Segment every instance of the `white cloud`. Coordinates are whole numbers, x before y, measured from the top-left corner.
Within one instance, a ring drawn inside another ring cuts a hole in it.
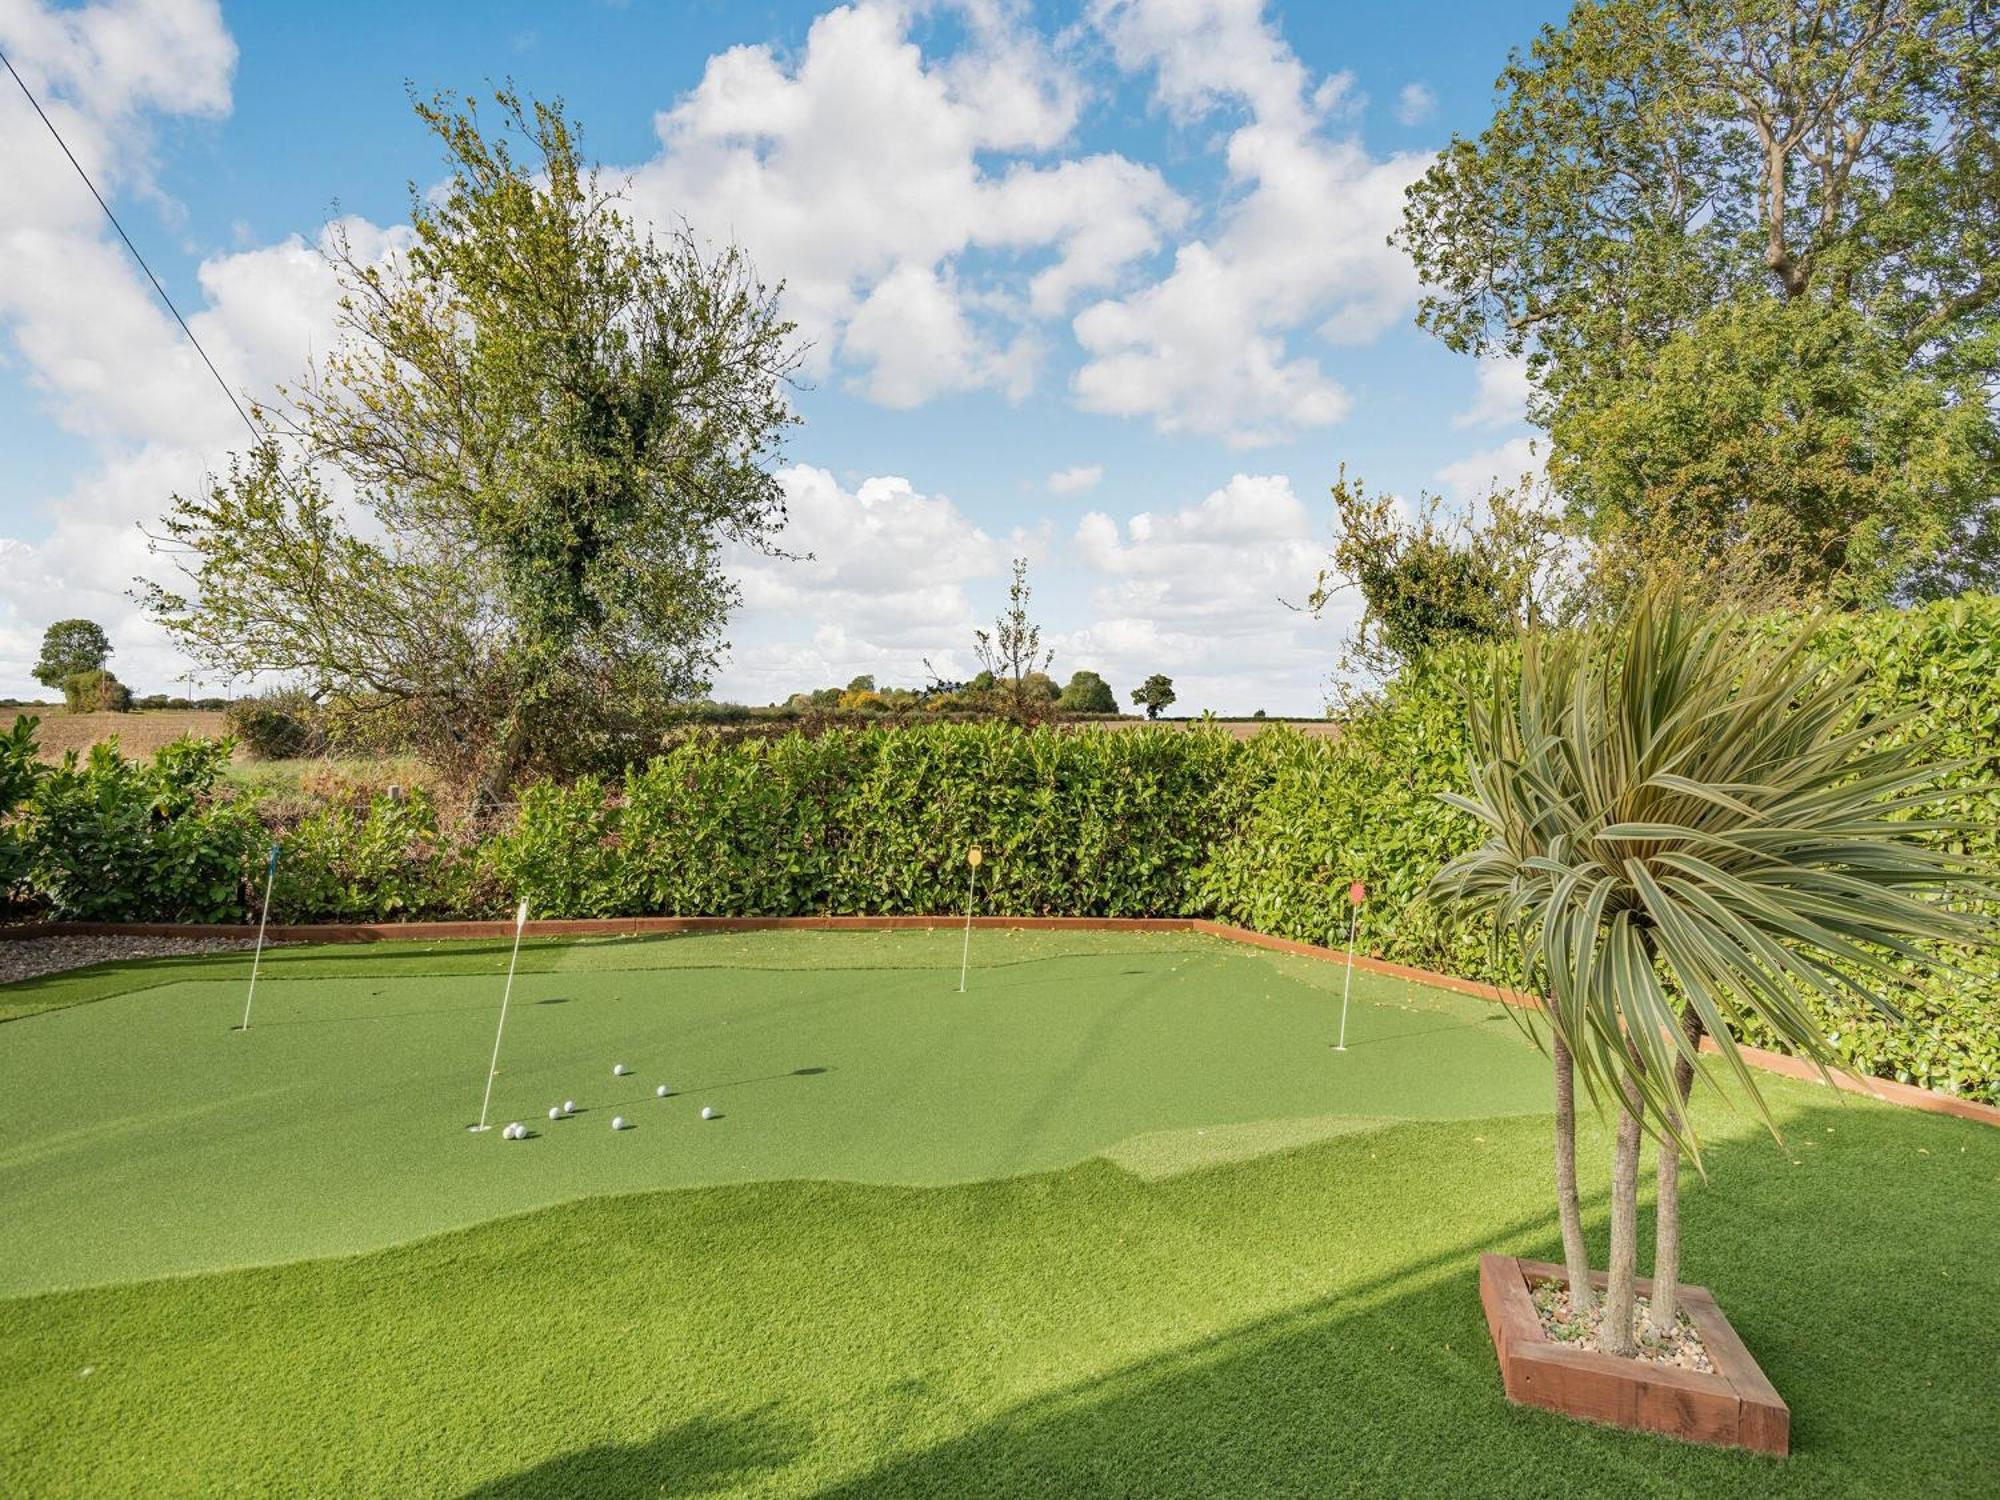
[[[1543,458],[1534,439],[1525,436],[1515,438],[1497,447],[1476,452],[1438,469],[1434,476],[1448,495],[1462,502],[1471,502],[1484,496],[1495,485],[1513,485],[1525,476],[1539,476],[1543,467]]]
[[[1399,91],[1395,114],[1399,123],[1407,127],[1413,127],[1430,119],[1435,113],[1437,101],[1434,91],[1422,82],[1410,82]]]
[[[779,544],[808,558],[781,558],[739,549],[728,566],[743,591],[744,611],[736,626],[737,646],[718,681],[718,693],[749,702],[775,701],[803,689],[846,682],[862,672],[904,685],[923,681],[925,656],[942,672],[972,675],[967,655],[977,617],[967,584],[1004,575],[1010,549],[969,520],[950,498],[920,494],[901,476],[870,477],[848,491],[824,468],[798,464],[781,472],[789,519]]]
[[[1104,471],[1101,465],[1078,465],[1051,473],[1046,480],[1046,487],[1053,493],[1061,495],[1077,494],[1093,488],[1101,481]]]
[[[766,46],[738,46],[710,59],[699,84],[656,120],[661,151],[631,174],[635,201],[660,222],[684,217],[705,235],[741,240],[764,275],[786,280],[787,309],[814,344],[814,369],[823,373],[838,355],[866,368],[859,388],[889,405],[910,406],[943,392],[989,387],[1018,396],[1033,378],[1035,322],[1061,315],[1077,296],[1110,286],[1185,216],[1185,206],[1156,171],[1115,155],[985,165],[981,157],[1057,149],[1075,124],[1083,86],[1039,37],[1015,24],[1007,7],[968,6],[970,41],[947,59],[929,60],[909,38],[905,7],[868,0],[818,17],[795,63]]]
[[[1475,395],[1470,406],[1453,416],[1452,425],[1456,428],[1476,427],[1492,428],[1515,424],[1525,420],[1527,403],[1533,391],[1525,356],[1482,360],[1477,367]]]
[[[1123,297],[1103,299],[1077,316],[1072,329],[1089,358],[1072,380],[1077,402],[1087,410],[1152,418],[1159,429],[1217,436],[1235,446],[1256,446],[1341,420],[1349,398],[1313,355],[1293,350],[1293,333],[1308,326],[1331,345],[1369,342],[1401,318],[1414,301],[1417,283],[1406,258],[1385,243],[1400,214],[1403,190],[1428,164],[1419,156],[1372,157],[1356,138],[1333,139],[1326,131],[1348,100],[1347,80],[1337,76],[1313,88],[1307,71],[1250,0],[1104,0],[1092,10],[1122,67],[1154,73],[1156,97],[1179,118],[1194,119],[1232,103],[1250,116],[1227,137],[1227,180],[1239,196],[1225,209],[1215,234],[1180,245],[1168,275]]]
[[[1292,607],[1308,593],[1328,551],[1320,527],[1283,475],[1237,475],[1201,500],[1169,513],[1138,513],[1121,524],[1102,511],[1083,516],[1075,535],[1077,555],[1094,576],[1089,623],[1058,640],[1063,660],[1101,671],[1124,691],[1157,670],[1174,678],[1185,711],[1249,712],[1259,707],[1296,709],[1330,671],[1344,617],[1318,620]]]

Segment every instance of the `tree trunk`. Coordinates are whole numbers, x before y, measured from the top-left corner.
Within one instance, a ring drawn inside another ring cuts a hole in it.
[[[1661,1142],[1657,1170],[1656,1242],[1653,1277],[1654,1289],[1649,1304],[1648,1323],[1653,1332],[1664,1335],[1673,1329],[1678,1313],[1679,1250],[1678,1178],[1681,1152],[1669,1142]],[[1678,1107],[1671,1123],[1678,1129],[1691,1093],[1694,1064],[1685,1054],[1676,1061],[1674,1081]],[[1706,1028],[1691,1005],[1682,1012],[1682,1029],[1691,1047],[1697,1048]]]
[[[1594,1302],[1589,1273],[1589,1255],[1581,1221],[1576,1172],[1575,1123],[1575,1080],[1573,1059],[1563,1040],[1555,1037],[1552,1054],[1555,1078],[1555,1122],[1554,1157],[1559,1216],[1572,1315],[1582,1316]]]
[[[1636,1260],[1636,1198],[1641,1135],[1639,1096],[1635,1087],[1626,1084],[1616,1130],[1611,1193],[1611,1227],[1607,1284],[1600,1327],[1600,1345],[1606,1353],[1628,1356],[1636,1351],[1634,1328]]]

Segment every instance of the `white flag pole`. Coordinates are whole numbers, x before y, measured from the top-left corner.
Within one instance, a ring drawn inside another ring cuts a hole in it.
[[[1358,914],[1365,897],[1365,890],[1362,881],[1352,881],[1349,890],[1350,912],[1350,927],[1347,945],[1347,957],[1339,1035],[1335,1050],[1339,1052],[1345,1052],[1345,1037],[1353,970],[1353,957],[1358,925]]]
[[[983,858],[983,853],[979,846],[975,845],[968,850],[967,859],[969,870],[968,902],[961,963],[961,981],[957,993],[965,994],[969,959],[969,947],[976,896],[976,875]]]
[[[267,876],[257,941],[243,1019],[238,1031],[247,1032],[251,1023],[251,1011],[261,959],[261,952],[264,944],[273,884],[280,853],[279,845],[275,843],[270,848],[267,864]]]
[[[497,1064],[518,956],[519,949],[528,911],[528,901],[523,899],[517,911],[516,935],[509,966],[493,1051],[479,1123],[469,1129],[475,1132],[482,1132],[488,1129],[487,1117],[493,1081],[497,1074]]]

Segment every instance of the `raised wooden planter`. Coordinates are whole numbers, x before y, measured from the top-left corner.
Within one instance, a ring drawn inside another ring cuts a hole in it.
[[[1785,1455],[1789,1448],[1789,1411],[1705,1288],[1682,1286],[1682,1307],[1700,1333],[1715,1370],[1705,1373],[1572,1348],[1546,1338],[1531,1298],[1532,1287],[1546,1280],[1565,1280],[1561,1266],[1488,1253],[1480,1259],[1480,1295],[1509,1400],[1586,1420],[1660,1433],[1677,1439]],[[1650,1296],[1650,1281],[1638,1280],[1640,1293]],[[1593,1281],[1602,1290],[1603,1273],[1593,1273]]]

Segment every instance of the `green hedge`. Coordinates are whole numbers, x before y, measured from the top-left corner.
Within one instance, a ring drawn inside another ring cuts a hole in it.
[[[966,849],[980,843],[990,856],[982,871],[982,909],[1021,914],[1140,916],[1188,912],[1215,828],[1231,824],[1241,746],[1224,736],[1152,729],[1094,733],[1022,732],[997,723],[837,730],[818,737],[723,743],[707,736],[684,742],[615,789],[588,777],[566,786],[539,784],[524,792],[515,826],[488,847],[498,882],[550,916],[598,916],[624,913],[782,915],[829,913],[924,914],[961,910],[967,895]]]
[[[964,909],[967,845],[984,845],[980,909],[1022,915],[1202,915],[1329,946],[1345,940],[1348,881],[1367,882],[1361,945],[1384,958],[1490,979],[1482,934],[1452,928],[1422,893],[1435,869],[1477,837],[1474,825],[1437,796],[1459,783],[1466,747],[1452,659],[1413,667],[1331,740],[1277,726],[1244,743],[1210,729],[1020,730],[988,722],[848,729],[729,742],[697,734],[616,785],[595,779],[529,786],[499,833],[476,838],[446,829],[424,797],[316,811],[288,831],[272,910],[282,920],[371,920],[504,914],[523,896],[538,915],[705,914],[945,914]],[[30,868],[29,895],[55,914],[148,918],[241,915],[260,873],[261,838],[208,788],[153,802],[165,815],[136,816],[151,787],[176,785],[174,771],[122,771],[94,756],[29,788],[15,829]],[[1858,712],[1902,718],[1945,759],[1967,759],[1955,812],[1978,826],[1965,851],[2000,862],[2000,600],[1980,598],[1837,621],[1824,639],[1835,662],[1868,664]],[[1902,1026],[1865,1012],[1829,1011],[1836,1047],[1855,1069],[2000,1103],[2000,955],[1980,954],[1968,979],[1922,975]]]

